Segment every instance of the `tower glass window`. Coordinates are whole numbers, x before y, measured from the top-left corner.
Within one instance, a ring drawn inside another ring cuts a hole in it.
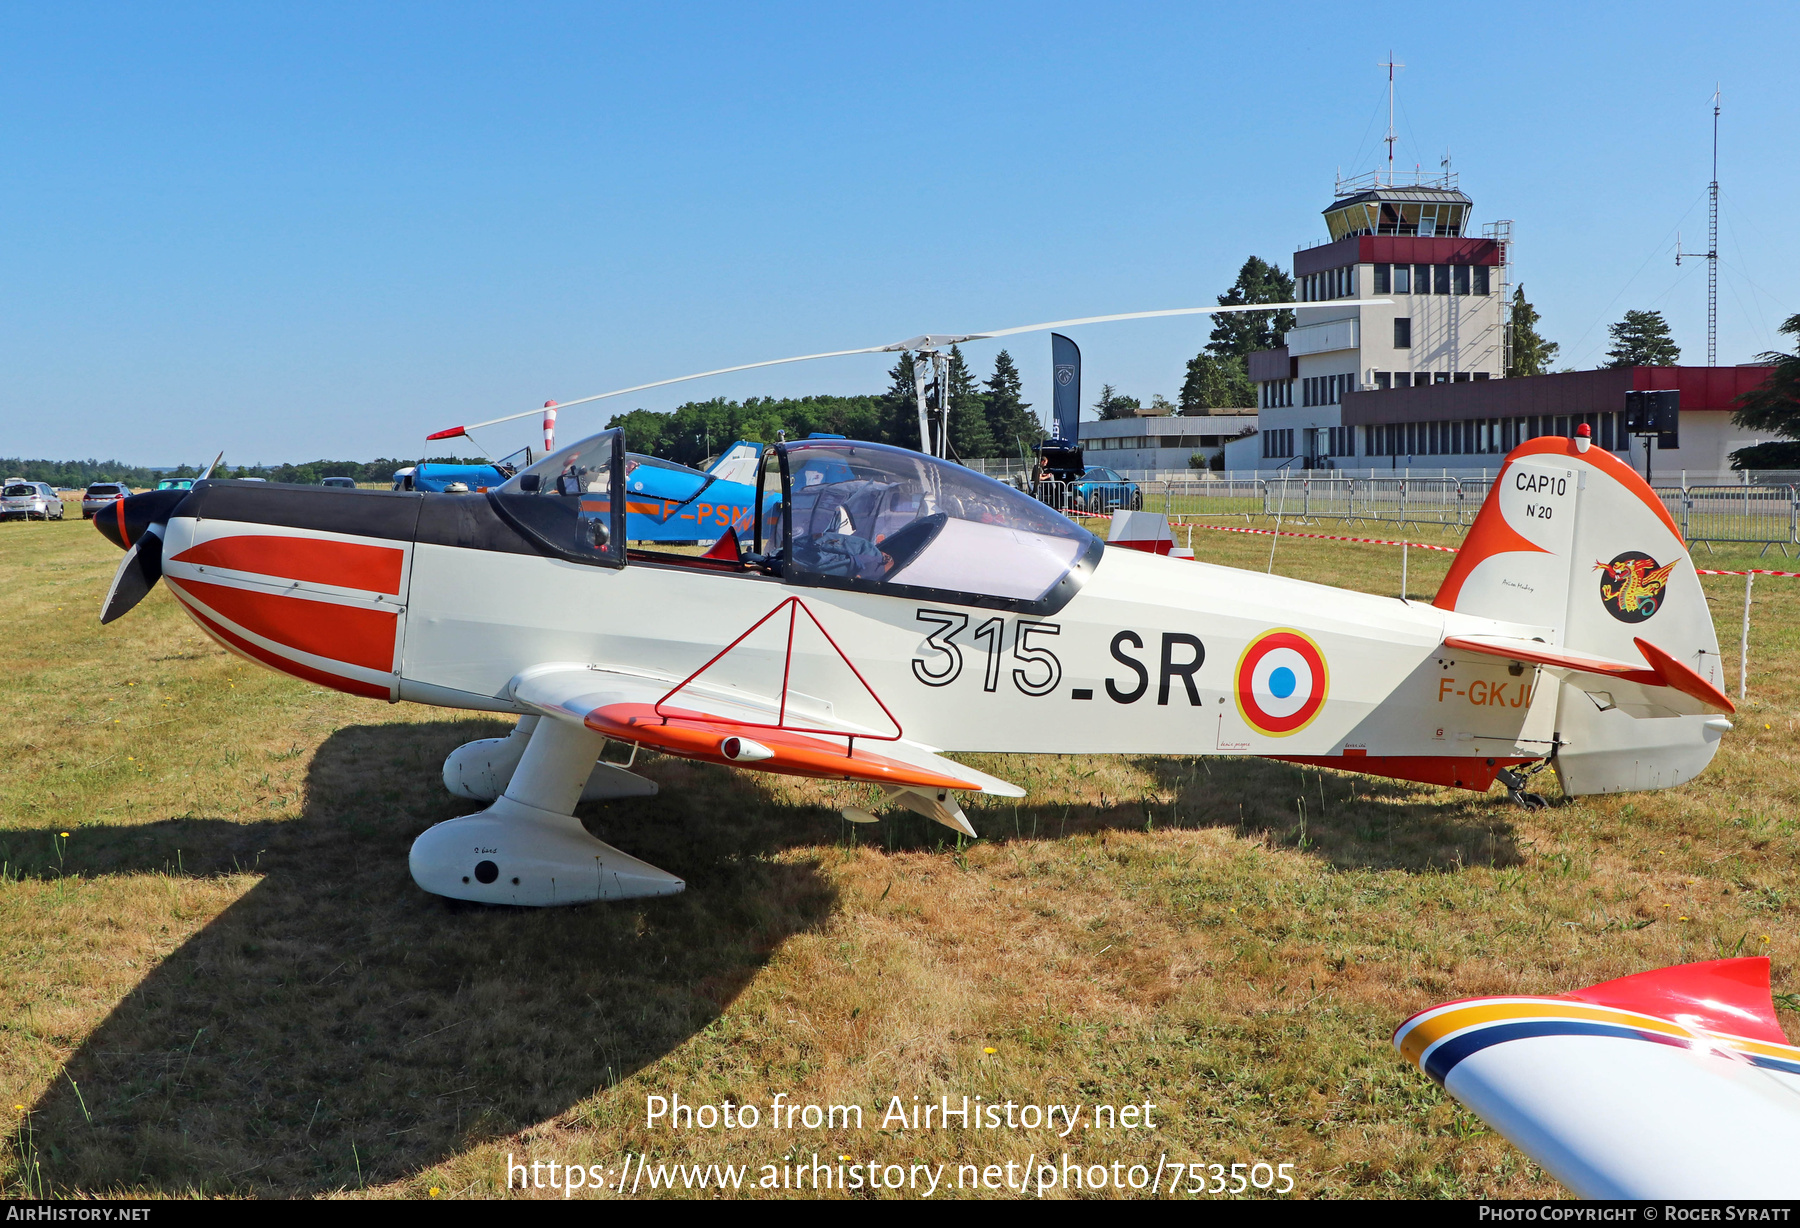
[[[1410,348],[1412,343],[1412,332],[1411,327],[1412,321],[1410,317],[1402,317],[1394,319],[1394,338],[1393,343],[1395,348]]]

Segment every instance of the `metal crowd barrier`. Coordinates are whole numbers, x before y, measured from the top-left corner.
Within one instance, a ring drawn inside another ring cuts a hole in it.
[[[1256,517],[1468,527],[1479,511],[1492,484],[1492,478],[1291,476],[1267,478],[1193,476],[1099,485],[1042,482],[1039,497],[1063,511],[1101,515],[1134,504],[1133,491],[1145,510],[1163,512],[1176,522],[1226,517]],[[1725,543],[1800,546],[1800,483],[1655,487],[1688,543]]]
[[[1689,542],[1745,543],[1784,546],[1798,544],[1796,490],[1794,485],[1735,485],[1731,486],[1692,486],[1684,488],[1657,488],[1657,492]]]

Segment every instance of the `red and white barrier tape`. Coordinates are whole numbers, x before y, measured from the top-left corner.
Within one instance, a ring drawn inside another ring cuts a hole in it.
[[[1378,544],[1392,546],[1408,545],[1417,548],[1457,554],[1457,548],[1433,544],[1392,540],[1292,532],[1234,526],[1210,525],[1194,525],[1189,527],[1207,530],[1262,535],[1270,535],[1349,542],[1363,544]]]
[[[1180,527],[1255,535],[1273,535],[1300,538],[1393,546],[1406,546],[1455,554],[1459,548],[1427,543],[1293,532],[1237,526],[1211,525],[1188,525]],[[1800,572],[1756,568],[1741,570],[1696,569],[1698,575],[1741,576],[1750,574],[1800,579]],[[1092,515],[1102,519],[1096,513],[1074,513],[1081,515]]]

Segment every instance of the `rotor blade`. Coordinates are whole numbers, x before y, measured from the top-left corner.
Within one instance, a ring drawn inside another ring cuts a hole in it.
[[[559,403],[559,410],[594,401],[702,378],[748,370],[826,358],[936,347],[966,341],[1001,337],[1087,324],[1147,318],[1286,310],[1314,306],[1310,303],[1287,302],[1174,309],[1086,317],[970,334],[927,334],[890,344],[797,356],[733,366],[628,387]],[[542,412],[541,407],[482,422],[450,428],[428,435],[428,439],[449,438],[465,434],[470,430],[534,416]],[[1392,299],[1356,299],[1358,306],[1390,304]]]
[[[162,548],[161,525],[155,525],[130,547],[121,562],[103,603],[100,620],[104,626],[128,612],[146,596],[162,574]]]
[[[882,352],[892,347],[877,346],[805,355],[745,364],[661,380],[558,403],[559,410],[593,401],[712,376],[753,369],[833,357]],[[428,439],[453,437],[471,430],[541,414],[544,410],[540,407],[515,414],[434,433]]]
[[[1254,304],[1174,309],[1096,316],[1036,324],[970,335],[967,339],[993,338],[1095,323],[1137,319],[1210,314],[1232,314],[1259,311],[1274,311],[1310,307],[1316,304],[1291,302],[1270,304]],[[1354,299],[1358,306],[1390,304],[1391,299]]]

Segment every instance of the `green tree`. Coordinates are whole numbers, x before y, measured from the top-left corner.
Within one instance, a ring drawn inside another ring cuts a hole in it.
[[[1180,411],[1185,414],[1216,408],[1254,407],[1257,402],[1254,384],[1250,381],[1243,358],[1233,356],[1222,359],[1203,352],[1188,362],[1184,381],[1179,396]]]
[[[914,377],[914,361],[911,352],[902,352],[896,366],[890,370],[890,385],[881,396],[881,442],[915,450],[922,449],[918,421],[918,405]]]
[[[1738,398],[1732,422],[1741,427],[1780,434],[1784,439],[1737,450],[1731,454],[1733,469],[1757,469],[1800,468],[1800,354],[1769,351],[1758,356],[1759,360],[1773,365],[1770,376],[1763,384]],[[1779,327],[1781,332],[1800,340],[1800,314],[1794,314]]]
[[[995,452],[995,441],[989,427],[981,391],[958,346],[953,345],[948,357],[947,372],[951,451],[959,458],[970,459],[992,456]]]
[[[1016,365],[1008,352],[1003,349],[996,355],[993,374],[983,385],[983,399],[990,436],[995,442],[996,455],[1012,455],[1019,449],[1032,450],[1045,436],[1044,428],[1036,415],[1029,413],[1030,405],[1022,401],[1022,381]]]
[[[1214,317],[1214,326],[1206,349],[1220,359],[1235,357],[1241,361],[1251,352],[1276,348],[1280,335],[1295,327],[1296,318],[1291,309],[1277,312],[1232,313]],[[1294,279],[1275,265],[1253,256],[1244,262],[1232,287],[1216,298],[1220,306],[1288,302],[1294,299]]]
[[[1604,366],[1610,368],[1640,366],[1667,367],[1676,365],[1680,352],[1673,339],[1665,319],[1659,311],[1642,311],[1628,310],[1622,321],[1608,327],[1614,346],[1607,351],[1608,361]]]
[[[1525,299],[1522,283],[1514,292],[1508,325],[1510,331],[1511,353],[1510,363],[1505,372],[1507,378],[1545,374],[1560,350],[1560,344],[1546,341],[1535,329],[1541,314]]]
[[[1113,420],[1136,416],[1141,404],[1138,399],[1118,393],[1112,385],[1106,383],[1093,406],[1102,421]]]

